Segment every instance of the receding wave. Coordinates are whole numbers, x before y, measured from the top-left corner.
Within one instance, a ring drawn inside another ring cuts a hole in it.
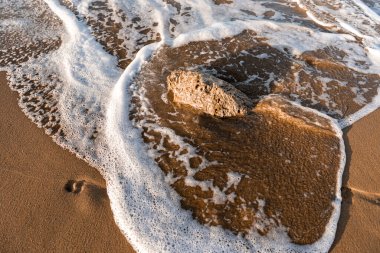
[[[196,0],[108,0],[102,1],[10,0],[0,4],[0,70],[6,70],[11,88],[20,93],[19,103],[24,113],[57,142],[97,168],[107,180],[107,188],[116,222],[133,247],[140,252],[327,252],[333,242],[339,216],[341,179],[345,163],[344,143],[341,130],[379,107],[380,61],[380,4],[370,0],[298,1]]]

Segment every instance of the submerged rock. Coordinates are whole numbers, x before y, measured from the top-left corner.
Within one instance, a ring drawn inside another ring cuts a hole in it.
[[[249,110],[252,106],[252,101],[242,92],[237,89],[231,84],[213,76],[199,72],[191,71],[175,70],[167,78],[168,90],[173,94],[173,102],[177,104],[182,104],[189,105],[210,115],[221,117],[226,117],[246,115]]]
[[[287,60],[286,55],[266,45],[254,42],[250,33],[243,34],[217,42],[198,42],[176,48],[164,47],[142,69],[134,82],[140,89],[134,96],[134,107],[130,116],[135,123],[142,126],[142,135],[159,167],[167,175],[166,180],[181,198],[182,209],[190,210],[194,218],[201,224],[220,227],[250,237],[254,232],[273,239],[273,233],[286,231],[291,241],[297,244],[312,244],[329,234],[333,228],[337,211],[340,171],[344,164],[342,136],[334,121],[315,110],[294,103],[278,95],[270,95],[269,87],[265,86],[272,73],[286,84],[292,84],[285,76],[292,73],[283,67]],[[239,113],[223,104],[212,96],[215,92],[196,91],[195,86],[199,84],[215,87],[237,107],[245,109]],[[203,69],[214,72],[239,90],[223,88],[233,86],[212,76],[177,69]],[[222,113],[209,109],[205,98],[226,111]],[[255,56],[264,52],[277,57],[261,59]],[[253,75],[261,77],[249,83],[243,81]],[[208,65],[203,65],[211,57],[216,59]],[[246,50],[243,55],[236,55],[236,50]],[[140,101],[142,93],[149,102]],[[275,60],[281,59],[284,64],[276,64]],[[168,99],[162,99],[169,91]],[[199,52],[213,52],[204,55]],[[194,54],[201,56],[194,59]]]

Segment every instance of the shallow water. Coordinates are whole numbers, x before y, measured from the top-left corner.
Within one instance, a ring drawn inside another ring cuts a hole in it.
[[[195,251],[222,252],[327,252],[333,241],[339,216],[341,176],[345,161],[344,148],[340,130],[376,109],[380,102],[378,96],[380,65],[380,7],[375,1],[345,0],[323,1],[245,1],[161,0],[55,1],[18,1],[0,2],[0,67],[7,71],[11,87],[20,93],[20,108],[60,145],[67,148],[99,169],[107,181],[109,194],[116,222],[135,249],[144,252],[156,251],[165,252]],[[247,117],[221,119],[205,115],[195,110],[174,105],[166,93],[166,75],[178,68],[198,70],[228,81],[254,101],[256,106]],[[277,94],[292,102],[266,102],[269,94]]]

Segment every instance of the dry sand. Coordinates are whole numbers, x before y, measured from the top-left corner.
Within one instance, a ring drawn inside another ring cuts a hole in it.
[[[134,252],[115,224],[109,204],[104,181],[96,170],[74,156],[51,141],[51,139],[26,118],[17,105],[17,95],[8,88],[4,73],[0,73],[0,191],[0,212],[2,216],[0,220],[0,252]],[[348,159],[343,182],[344,187],[342,213],[339,223],[337,237],[331,252],[336,253],[377,252],[380,248],[380,176],[379,168],[380,164],[380,111],[378,110],[355,124],[352,128],[346,131],[346,142]],[[78,194],[67,192],[65,186],[69,180],[85,181],[82,191]]]
[[[114,222],[109,200],[107,195],[105,181],[97,171],[75,156],[57,145],[40,129],[25,116],[17,105],[17,94],[9,89],[5,79],[5,72],[0,72],[0,201],[0,252],[134,252]],[[79,193],[68,192],[64,187],[69,180],[85,181]]]

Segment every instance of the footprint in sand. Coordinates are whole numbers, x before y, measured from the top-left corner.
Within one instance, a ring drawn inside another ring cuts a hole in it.
[[[69,180],[65,185],[65,190],[70,193],[78,194],[82,191],[85,184],[85,180],[78,181],[74,180]]]

